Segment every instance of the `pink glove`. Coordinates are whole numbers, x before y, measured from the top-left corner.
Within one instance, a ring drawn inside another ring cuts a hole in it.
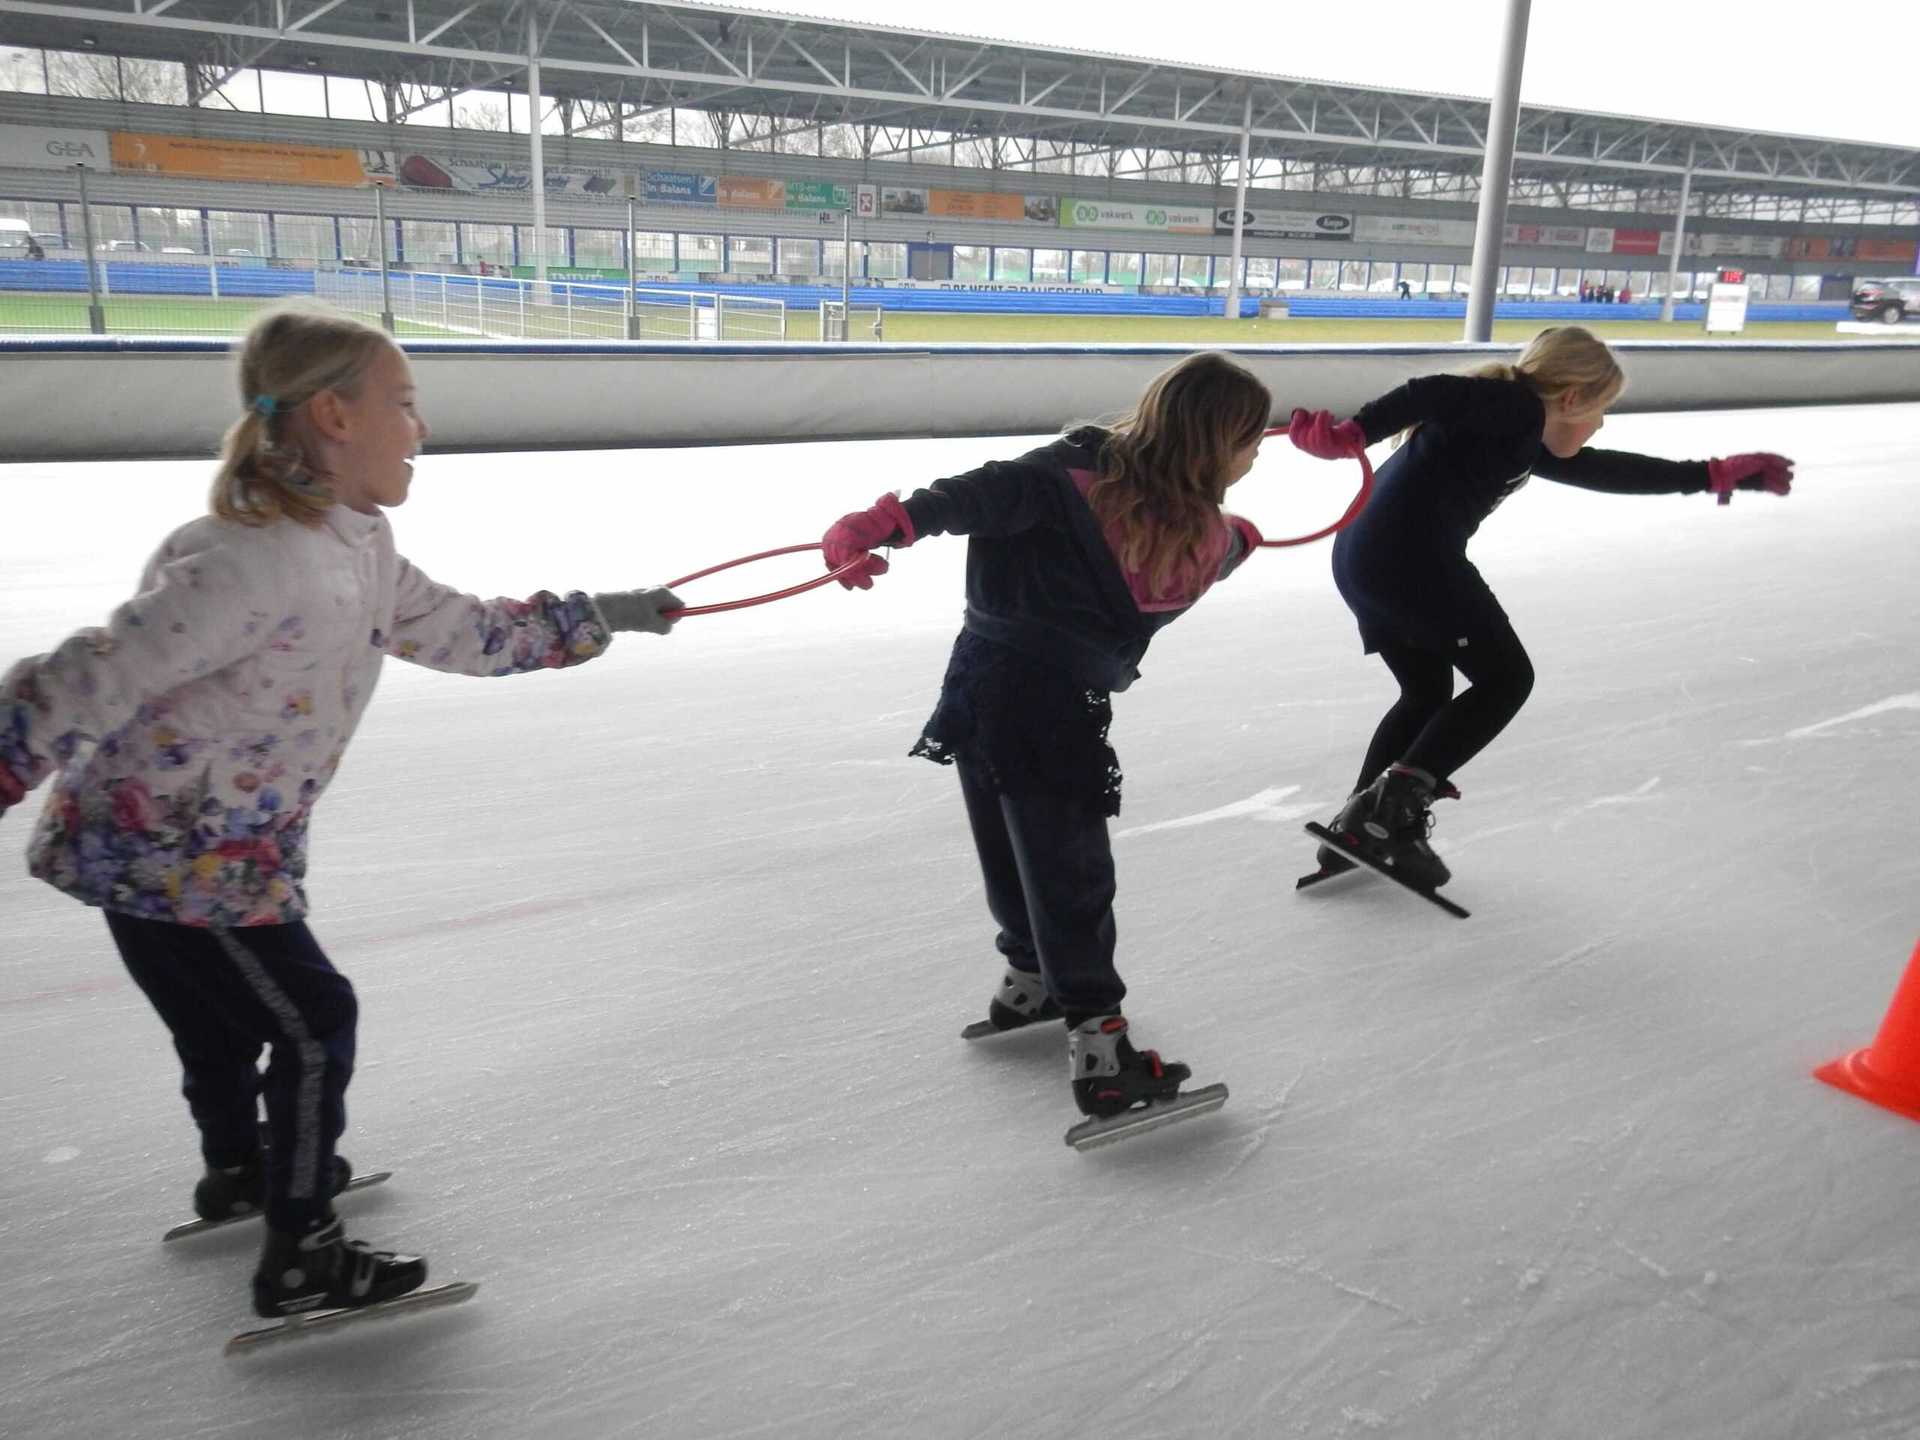
[[[1223,512],[1223,517],[1231,528],[1240,535],[1244,549],[1247,554],[1264,543],[1264,538],[1255,523],[1240,515]]]
[[[1729,504],[1733,490],[1764,490],[1782,496],[1790,494],[1794,463],[1786,457],[1766,452],[1756,452],[1708,460],[1709,489],[1718,496],[1718,504]]]
[[[873,577],[886,572],[889,567],[887,559],[866,553],[885,544],[905,548],[913,543],[916,537],[911,517],[897,497],[891,493],[881,496],[869,509],[845,515],[825,532],[822,544],[826,569],[833,570],[864,555],[866,564],[837,578],[843,588],[871,589]]]
[[[1288,437],[1297,448],[1317,458],[1331,460],[1352,458],[1364,452],[1367,444],[1364,433],[1354,420],[1337,421],[1331,411],[1324,410],[1312,412],[1296,408],[1292,413],[1288,428]]]

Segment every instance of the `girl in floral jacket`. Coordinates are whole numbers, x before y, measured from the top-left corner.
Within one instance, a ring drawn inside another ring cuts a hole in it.
[[[102,912],[126,966],[172,1033],[207,1168],[194,1207],[207,1220],[263,1209],[268,1229],[253,1297],[261,1315],[379,1302],[422,1284],[425,1262],[345,1240],[330,1203],[349,1173],[334,1153],[354,1061],[357,1006],[352,984],[335,970],[304,922],[307,822],[342,758],[387,655],[448,672],[488,677],[569,666],[598,657],[618,630],[669,631],[678,601],[668,590],[482,600],[434,582],[397,553],[385,510],[406,501],[414,456],[428,436],[406,358],[383,332],[325,309],[270,312],[253,327],[240,356],[241,417],[228,432],[208,514],[172,532],[147,564],[137,593],[108,619],[0,676],[0,815],[41,781],[56,777],[28,849],[31,873]]]

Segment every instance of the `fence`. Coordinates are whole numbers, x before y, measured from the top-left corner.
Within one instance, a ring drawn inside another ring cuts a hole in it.
[[[695,290],[639,288],[603,284],[412,272],[394,273],[385,278],[366,270],[324,269],[315,273],[312,293],[338,307],[377,322],[390,309],[396,333],[415,336],[587,340],[785,340],[788,309],[784,299]]]

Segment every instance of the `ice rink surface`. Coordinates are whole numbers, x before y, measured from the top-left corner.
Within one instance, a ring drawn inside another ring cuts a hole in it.
[[[1920,1433],[1920,1126],[1811,1080],[1814,1065],[1871,1041],[1919,933],[1920,406],[1618,418],[1597,443],[1686,458],[1776,448],[1800,464],[1794,496],[1609,498],[1535,480],[1487,522],[1472,551],[1531,648],[1540,679],[1530,704],[1437,813],[1462,923],[1370,876],[1295,895],[1313,847],[1298,825],[1337,806],[1392,689],[1331,588],[1326,547],[1262,554],[1155,642],[1139,685],[1117,699],[1121,964],[1137,1038],[1233,1089],[1218,1115],[1084,1156],[1061,1144],[1073,1114],[1058,1029],[964,1045],[1000,971],[953,775],[905,754],[932,702],[960,607],[961,540],[927,540],[867,594],[828,590],[619,642],[585,668],[482,683],[393,664],[314,826],[313,928],[361,993],[360,1062],[343,1153],[396,1181],[341,1203],[352,1234],[430,1256],[435,1278],[481,1281],[475,1303],[226,1361],[219,1344],[243,1325],[256,1237],[242,1228],[163,1249],[158,1234],[185,1215],[198,1157],[164,1031],[120,968],[99,917],[23,873],[34,799],[0,823],[0,1428],[10,1440],[453,1437],[1452,1437],[1832,1440]],[[633,586],[818,533],[840,512],[1026,445],[1023,440],[426,458],[396,526],[402,549],[437,578],[488,594]],[[164,531],[202,509],[207,465],[0,467],[0,665],[105,617]],[[1352,474],[1283,452],[1264,462],[1233,500],[1273,534],[1336,514]],[[799,579],[805,560],[703,580],[687,598],[717,600]]]

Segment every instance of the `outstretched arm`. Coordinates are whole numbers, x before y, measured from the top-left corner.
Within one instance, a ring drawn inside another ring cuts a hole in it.
[[[393,628],[382,640],[385,651],[394,657],[437,670],[476,676],[497,676],[579,664],[603,654],[611,639],[609,622],[586,594],[576,591],[563,597],[543,590],[523,600],[503,598],[484,600],[437,583],[401,556]]]

